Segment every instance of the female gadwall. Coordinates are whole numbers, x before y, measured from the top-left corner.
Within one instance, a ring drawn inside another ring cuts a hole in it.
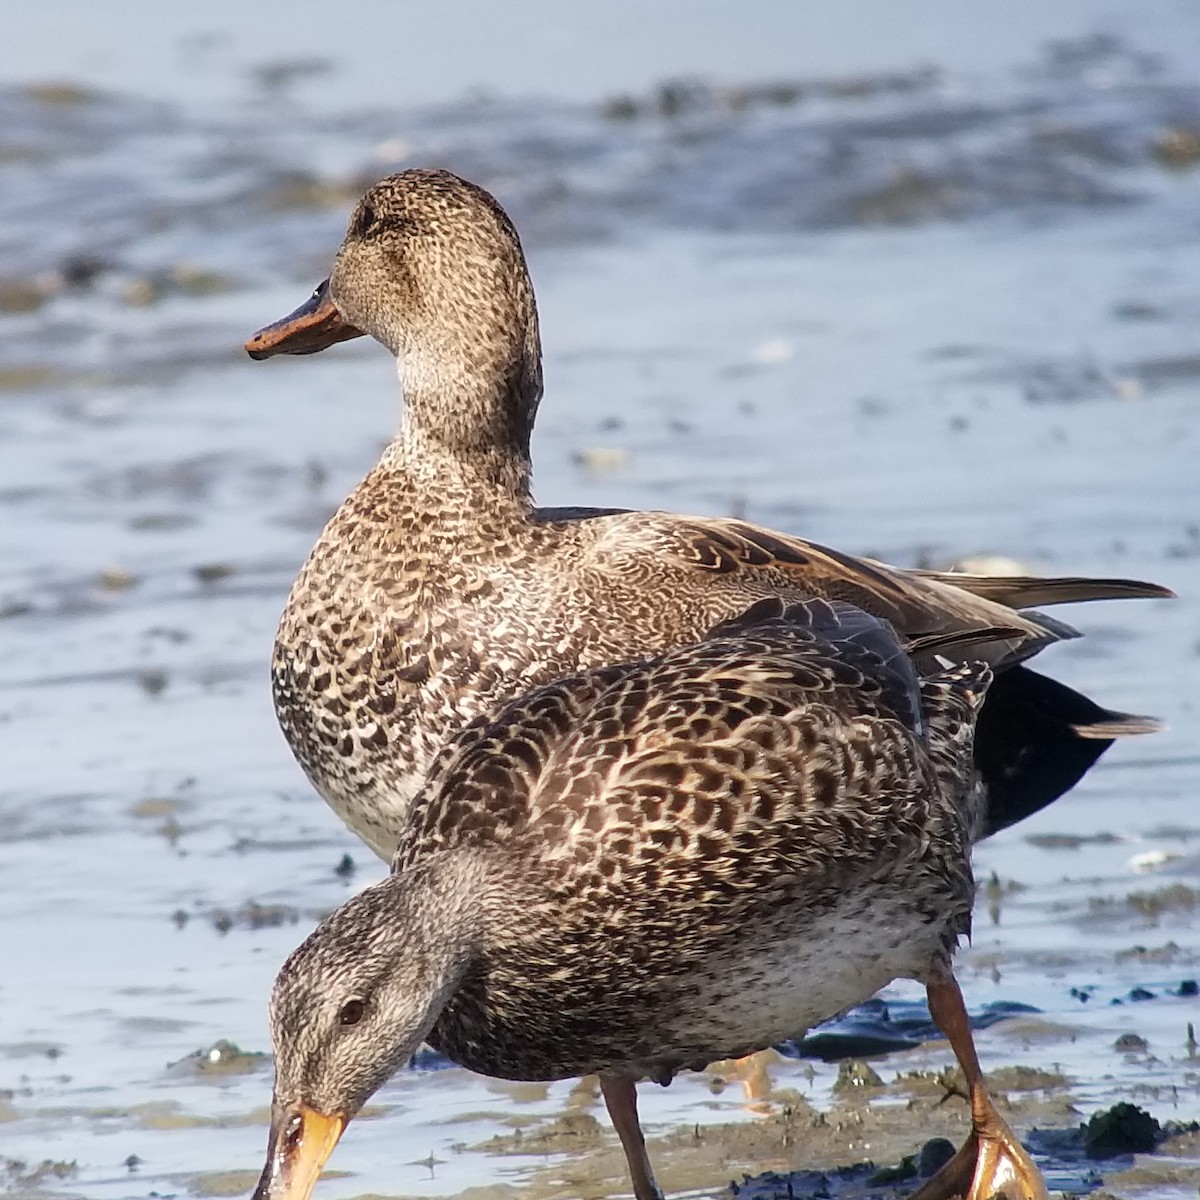
[[[995,578],[903,571],[734,520],[615,510],[535,509],[530,492],[530,435],[543,384],[534,293],[516,230],[493,196],[445,171],[410,170],[377,183],[357,205],[330,278],[298,312],[255,335],[246,345],[252,357],[313,352],[366,331],[397,357],[406,413],[399,431],[380,460],[328,524],[292,589],[276,642],[273,672],[276,708],[290,746],[316,788],[351,828],[384,859],[393,854],[407,809],[438,746],[463,723],[530,687],[574,672],[686,645],[764,596],[841,598],[889,621],[906,637],[985,625],[1012,627],[1013,633],[980,651],[1000,673],[980,721],[976,755],[998,824],[1006,824],[1042,806],[1075,784],[1117,735],[1146,731],[1149,723],[1110,712],[1019,663],[1074,630],[1024,608],[1086,599],[1169,596],[1161,586],[1118,580]]]
[[[993,674],[984,663],[970,663],[971,643],[1012,636],[1012,629],[945,635],[906,648],[929,662],[934,650],[967,660],[921,678],[889,626],[841,602],[764,599],[699,643],[639,661],[589,670],[534,689],[460,730],[444,747],[402,821],[393,872],[330,915],[286,961],[270,1001],[276,1072],[267,1162],[254,1200],[305,1200],[348,1121],[424,1040],[472,1070],[509,1079],[544,1080],[597,1073],[640,1200],[659,1200],[637,1117],[635,1083],[765,1048],[865,999],[897,976],[924,981],[932,1014],[951,1042],[970,1087],[972,1138],[920,1196],[1045,1197],[1042,1178],[987,1096],[950,958],[958,939],[969,931],[972,905],[971,844],[989,825],[972,757],[973,717]]]

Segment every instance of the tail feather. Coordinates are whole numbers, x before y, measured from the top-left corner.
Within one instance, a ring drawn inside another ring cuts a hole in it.
[[[1093,600],[1144,598],[1173,598],[1175,593],[1166,587],[1148,582],[1122,579],[1094,579],[1083,577],[1040,578],[1029,576],[987,576],[962,573],[919,570],[912,573],[921,577],[960,588],[977,596],[1016,609],[1022,609]]]
[[[1019,635],[1020,631],[1012,627],[1000,626],[991,626],[974,629],[958,630],[914,637],[906,642],[903,648],[908,655],[915,658],[950,651],[959,651],[975,645],[985,644]]]
[[[1111,712],[1065,685],[1019,665],[997,674],[979,715],[975,733],[975,762],[987,789],[987,811],[982,836],[988,836],[1035,813],[1072,788],[1111,745],[1114,737],[1150,732],[1157,726],[1150,719]]]
[[[1104,711],[1102,717],[1094,721],[1074,724],[1072,728],[1077,737],[1087,739],[1111,740],[1124,737],[1139,736],[1161,732],[1166,728],[1165,723],[1153,717],[1109,711]]]

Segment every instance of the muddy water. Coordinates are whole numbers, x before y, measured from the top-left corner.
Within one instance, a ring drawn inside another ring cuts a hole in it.
[[[1174,586],[1181,600],[1086,607],[1068,614],[1089,636],[1051,651],[1044,666],[1106,703],[1165,717],[1169,732],[1116,748],[1068,799],[979,849],[981,895],[974,944],[960,959],[971,1010],[1033,1006],[979,1033],[984,1065],[1003,1074],[1018,1126],[1067,1126],[1123,1098],[1167,1121],[1200,1119],[1200,1064],[1187,1029],[1197,1019],[1200,747],[1195,731],[1200,631],[1200,501],[1196,411],[1200,364],[1200,92],[1189,72],[1200,23],[1184,5],[1147,4],[1133,30],[1065,4],[1052,25],[975,29],[970,52],[913,33],[859,46],[850,20],[827,32],[836,52],[788,71],[757,26],[761,68],[721,72],[720,29],[647,32],[665,67],[704,67],[717,83],[666,84],[601,38],[587,89],[566,70],[535,76],[548,101],[515,87],[459,99],[486,71],[426,79],[390,109],[358,94],[381,56],[363,48],[363,73],[345,67],[344,31],[316,64],[317,35],[272,66],[248,41],[184,43],[199,31],[148,27],[147,35],[211,65],[201,87],[121,45],[47,52],[39,78],[0,89],[0,742],[0,1191],[110,1198],[245,1193],[261,1162],[270,1077],[264,1003],[276,966],[318,915],[382,871],[308,790],[275,728],[265,675],[273,630],[288,584],[325,518],[371,461],[397,415],[392,368],[379,348],[355,342],[313,359],[249,364],[240,338],[298,302],[323,272],[351,199],[368,179],[401,164],[445,163],[497,190],[523,228],[542,302],[548,389],[535,445],[540,500],[732,513],[907,565],[1001,554],[1036,572],[1142,576]],[[319,1194],[604,1196],[626,1185],[593,1087],[504,1085],[426,1063],[398,1078],[348,1133]],[[749,1172],[900,1159],[933,1134],[962,1135],[962,1106],[918,1073],[947,1065],[944,1048],[926,1043],[873,1061],[884,1088],[837,1089],[838,1064],[782,1057],[768,1068],[773,1097],[753,1112],[720,1071],[644,1091],[666,1187],[712,1195]],[[1076,1167],[1051,1182],[1157,1195],[1194,1193],[1195,1147],[1183,1143],[1134,1169]],[[911,1028],[913,990],[897,986],[873,1034]],[[26,80],[47,34],[22,16]],[[128,67],[126,88],[113,88],[113,56]]]

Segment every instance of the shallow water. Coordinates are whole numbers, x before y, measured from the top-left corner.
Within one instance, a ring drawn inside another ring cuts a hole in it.
[[[587,75],[534,71],[527,87],[501,88],[470,55],[453,78],[419,77],[399,108],[364,102],[383,53],[362,49],[363,71],[346,69],[339,32],[327,72],[260,68],[269,51],[238,34],[212,52],[202,88],[105,42],[39,59],[36,17],[21,15],[25,66],[57,86],[0,88],[0,681],[0,1189],[109,1198],[246,1192],[261,1164],[271,1074],[265,1057],[191,1057],[225,1038],[255,1056],[268,1050],[264,1005],[275,968],[318,915],[383,870],[309,791],[275,727],[266,683],[270,640],[289,583],[324,519],[369,464],[396,418],[395,377],[379,348],[355,342],[314,358],[252,365],[239,349],[245,334],[295,305],[323,274],[354,194],[393,165],[445,163],[495,189],[521,225],[540,292],[548,388],[535,443],[539,500],[731,513],[906,565],[1005,554],[1033,571],[1146,577],[1175,587],[1181,600],[1082,607],[1065,614],[1089,635],[1049,652],[1044,667],[1107,704],[1163,716],[1169,732],[1116,747],[1074,794],[979,849],[980,914],[961,972],[973,1012],[1008,1001],[1040,1009],[980,1033],[984,1063],[1063,1072],[1017,1123],[1062,1125],[1126,1098],[1166,1121],[1200,1119],[1200,1069],[1186,1038],[1199,1006],[1179,985],[1200,975],[1195,931],[1200,875],[1195,684],[1200,652],[1200,525],[1196,408],[1200,363],[1200,93],[1190,72],[1200,18],[1164,2],[1098,22],[1078,5],[999,35],[980,24],[969,53],[913,34],[856,42],[850,17],[828,33],[831,55],[788,69],[757,24],[760,57],[722,73],[716,16],[672,44],[670,27],[646,31],[663,70],[621,63],[619,42],[598,37]],[[347,1135],[319,1195],[446,1195],[519,1186],[550,1196],[618,1193],[626,1187],[593,1088],[497,1084],[453,1069],[404,1072]],[[760,1120],[713,1077],[687,1077],[642,1099],[653,1132],[713,1125],[714,1153],[660,1146],[667,1188],[712,1194],[745,1172],[808,1165],[803,1140],[783,1155],[752,1140],[805,1097],[843,1127],[835,1064],[784,1059],[773,1065],[774,1115]],[[835,1162],[911,1153],[954,1115],[932,1102],[873,1146],[848,1134]],[[948,1061],[936,1045],[875,1061],[884,1078]],[[1164,1196],[1186,1185],[1152,1173],[1122,1186]],[[93,94],[79,85],[111,84],[113,54],[128,66],[125,88]],[[714,85],[660,83],[683,67],[707,69]],[[147,36],[176,47],[198,30],[156,27]],[[461,97],[476,82],[492,83],[493,98]],[[1144,1038],[1145,1050],[1116,1049],[1123,1034]],[[872,1107],[907,1112],[891,1091]]]

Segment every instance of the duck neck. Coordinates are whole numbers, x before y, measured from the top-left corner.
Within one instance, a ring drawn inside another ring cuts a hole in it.
[[[543,387],[536,319],[522,344],[502,353],[489,353],[486,337],[481,345],[439,347],[440,353],[428,346],[404,351],[396,357],[405,409],[399,431],[385,457],[442,492],[466,491],[476,508],[482,504],[501,511],[512,507],[526,513],[530,507],[530,438]]]
[[[425,941],[419,967],[423,975],[421,991],[427,992],[431,1000],[422,1037],[458,986],[479,950],[483,915],[477,896],[486,890],[488,878],[486,863],[476,854],[452,851],[433,854],[401,872],[394,872],[362,894],[378,893],[366,906],[383,925],[382,939],[398,946],[402,954],[411,948],[412,939],[430,930],[437,934]],[[410,969],[416,969],[415,960],[410,963]]]

